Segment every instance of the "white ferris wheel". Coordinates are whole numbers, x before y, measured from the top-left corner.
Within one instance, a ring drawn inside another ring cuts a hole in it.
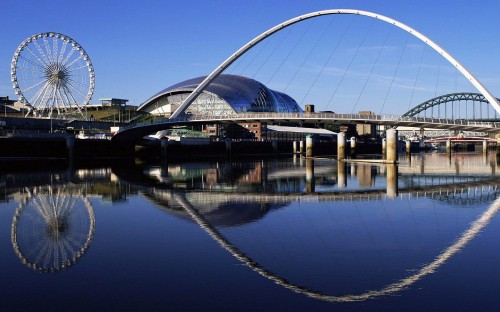
[[[47,32],[34,35],[24,40],[15,51],[11,65],[11,78],[15,92],[21,102],[28,106],[33,115],[40,117],[51,117],[55,111],[59,115],[77,113],[83,117],[82,108],[89,103],[94,91],[94,80],[95,76],[93,67],[89,57],[85,51],[76,41],[65,35],[53,32]]]

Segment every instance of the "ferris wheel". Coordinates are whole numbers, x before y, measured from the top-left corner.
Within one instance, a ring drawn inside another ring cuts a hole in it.
[[[93,67],[89,57],[85,51],[76,41],[65,35],[52,32],[47,32],[34,35],[24,40],[15,51],[11,65],[11,78],[15,92],[21,102],[28,106],[33,114],[40,117],[45,116],[51,117],[55,110],[59,116],[76,112],[83,117],[82,108],[89,103],[94,91],[94,80],[95,76]]]

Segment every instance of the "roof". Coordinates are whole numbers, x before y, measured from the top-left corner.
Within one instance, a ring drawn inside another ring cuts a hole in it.
[[[302,110],[293,98],[283,93],[272,90],[267,87],[263,84],[253,79],[237,75],[224,74],[219,76],[205,88],[204,92],[215,94],[229,104],[236,112],[245,111],[284,112],[302,112]],[[193,78],[173,85],[158,92],[142,104],[139,108],[140,110],[153,104],[156,100],[165,95],[180,93],[191,93],[207,76]]]

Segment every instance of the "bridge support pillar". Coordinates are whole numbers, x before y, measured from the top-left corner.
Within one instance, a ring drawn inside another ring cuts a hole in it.
[[[312,158],[307,158],[306,161],[306,191],[307,193],[311,193],[315,192],[315,186],[314,167],[314,159]]]
[[[345,159],[345,148],[346,140],[345,133],[343,132],[339,132],[337,135],[337,158],[338,160],[342,160]]]
[[[161,158],[162,160],[167,158],[168,148],[168,138],[164,138],[166,137],[162,138],[161,138],[160,142],[161,152]]]
[[[386,168],[386,194],[388,198],[396,198],[398,194],[398,166],[395,164],[388,164]]]
[[[451,155],[451,141],[449,138],[446,142],[446,153],[450,155]]]
[[[226,150],[225,148],[226,157],[227,157],[231,158],[232,152],[232,143],[231,139],[226,139],[225,144],[225,146]]]
[[[483,154],[487,154],[488,150],[488,144],[487,140],[484,140],[483,143]]]
[[[299,153],[302,155],[304,152],[304,142],[302,139],[299,143]]]
[[[346,171],[346,164],[343,160],[339,160],[337,164],[337,184],[338,188],[344,188],[347,186]]]
[[[396,130],[392,128],[387,130],[386,131],[387,144],[386,149],[387,149],[386,154],[386,158],[388,162],[396,163],[397,162],[398,152],[398,145],[397,130]]]
[[[297,141],[293,141],[293,153],[294,155],[297,154]]]
[[[350,142],[350,148],[351,154],[355,154],[356,152],[356,139],[355,137],[351,137]]]
[[[74,158],[74,147],[75,143],[74,138],[73,136],[67,136],[65,141],[66,145],[67,155],[70,160]]]
[[[405,143],[405,149],[407,154],[410,154],[411,152],[411,142],[410,140],[406,140]]]
[[[381,154],[382,152],[382,157],[384,160],[386,156],[387,142],[386,138],[383,138],[382,141],[382,149]]]
[[[276,155],[278,152],[278,142],[277,140],[273,140],[271,141],[273,152]]]
[[[306,156],[307,158],[315,156],[314,155],[314,150],[313,141],[313,137],[311,135],[307,135],[306,138]]]

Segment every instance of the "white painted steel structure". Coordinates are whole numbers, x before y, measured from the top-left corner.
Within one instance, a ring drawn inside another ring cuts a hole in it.
[[[270,29],[250,41],[227,59],[213,71],[210,75],[206,77],[183,103],[179,107],[172,115],[171,118],[176,118],[188,107],[205,88],[229,66],[241,56],[261,41],[275,33],[289,26],[305,20],[325,15],[340,14],[349,14],[366,16],[386,22],[404,30],[421,40],[440,54],[463,74],[477,89],[488,101],[500,115],[500,103],[468,70],[446,51],[430,39],[414,29],[400,22],[385,16],[371,12],[349,9],[332,9],[314,12],[293,18]]]
[[[82,116],[81,107],[88,104],[94,92],[94,69],[89,57],[85,51],[76,41],[65,35],[53,32],[47,32],[31,36],[23,41],[16,50],[12,59],[11,68],[11,78],[15,92],[21,102],[31,107],[31,111],[38,116],[51,116],[54,109],[60,114],[76,111]]]
[[[113,136],[113,140],[136,140],[154,132],[167,129],[176,125],[199,123],[262,122],[271,123],[287,122],[309,124],[331,124],[362,123],[391,126],[392,127],[402,126],[422,128],[444,129],[468,131],[477,131],[489,133],[496,133],[500,131],[500,123],[470,121],[459,119],[447,119],[390,115],[343,114],[327,113],[242,113],[231,115],[212,116],[202,115],[191,115],[183,117],[162,119],[158,121],[135,124],[122,128]]]

